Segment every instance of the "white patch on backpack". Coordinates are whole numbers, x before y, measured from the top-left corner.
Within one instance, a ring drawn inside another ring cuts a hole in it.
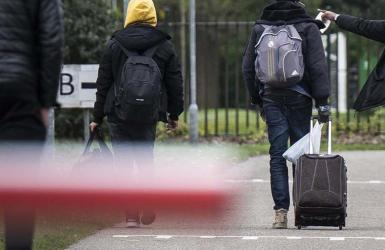
[[[136,101],[140,102],[144,102],[144,99],[136,99]]]
[[[298,70],[294,70],[292,74],[290,75],[293,76],[298,76],[300,74],[296,71]]]
[[[272,41],[271,40],[268,44],[269,49],[270,48],[273,48],[274,46],[274,42]]]

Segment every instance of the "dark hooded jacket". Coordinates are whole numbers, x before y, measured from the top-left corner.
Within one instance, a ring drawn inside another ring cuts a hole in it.
[[[146,24],[134,24],[120,31],[115,32],[108,44],[101,62],[97,82],[97,98],[94,110],[94,121],[100,125],[105,115],[109,116],[113,116],[113,103],[115,98],[114,94],[113,87],[125,62],[127,57],[117,44],[118,40],[127,50],[143,52],[159,44],[159,46],[155,53],[153,58],[160,69],[163,79],[163,94],[161,102],[160,120],[166,122],[168,113],[172,120],[178,120],[178,116],[183,112],[184,106],[184,102],[183,81],[180,64],[178,60],[174,46],[170,41],[171,37],[158,29]]]
[[[354,109],[358,111],[363,111],[385,105],[385,51],[381,57],[375,69],[370,75],[368,80],[361,92],[355,104],[354,105]],[[385,20],[378,20],[372,21],[346,15],[340,15],[336,22],[339,27],[348,31],[350,31],[368,38],[385,44]]]
[[[328,99],[330,95],[330,83],[328,75],[327,64],[320,31],[319,29],[324,27],[323,23],[315,20],[307,14],[304,8],[291,1],[279,1],[268,6],[264,9],[260,20],[256,22],[254,27],[248,44],[245,51],[243,61],[243,73],[245,82],[250,94],[253,103],[262,106],[261,94],[262,84],[256,76],[255,67],[256,54],[255,50],[255,46],[260,38],[264,30],[263,25],[294,25],[302,38],[302,49],[304,57],[305,69],[305,74],[302,83],[316,101],[317,106],[328,104]],[[286,95],[289,91],[275,89],[276,94]]]
[[[0,0],[0,95],[6,95],[10,97],[29,101],[43,107],[50,107],[56,104],[57,93],[62,60],[63,28],[60,0]]]

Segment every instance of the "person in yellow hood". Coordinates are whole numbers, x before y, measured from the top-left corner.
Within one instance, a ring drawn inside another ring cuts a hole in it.
[[[140,23],[148,24],[154,27],[158,26],[157,25],[157,18],[156,9],[154,4],[152,0],[131,0],[128,5],[126,18],[124,26],[125,28],[131,24]]]
[[[104,118],[106,115],[115,157],[124,159],[124,166],[146,168],[151,167],[157,122],[161,121],[167,123],[167,127],[172,130],[176,129],[178,125],[178,119],[184,108],[184,100],[183,81],[180,64],[170,36],[157,27],[157,17],[154,3],[150,0],[131,0],[128,6],[127,17],[123,29],[114,33],[109,41],[100,65],[97,83],[97,96],[93,114],[93,122],[89,125],[92,131],[102,124]],[[147,211],[142,212],[137,208],[129,208],[126,214],[127,227],[138,227],[141,223],[145,225],[151,224],[155,218],[155,214]],[[138,142],[140,146],[140,151],[131,147],[137,147]],[[135,60],[140,60],[142,63],[131,63]],[[151,71],[147,67],[151,65]],[[159,81],[151,81],[156,78]],[[156,74],[155,78],[150,77]]]

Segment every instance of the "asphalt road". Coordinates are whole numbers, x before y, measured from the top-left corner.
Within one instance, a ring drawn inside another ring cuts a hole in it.
[[[123,224],[118,224],[112,228],[101,231],[68,248],[72,250],[90,250],[157,249],[294,249],[299,250],[320,249],[356,249],[385,250],[385,152],[349,152],[342,154],[347,161],[349,174],[348,195],[348,210],[347,227],[342,231],[332,228],[309,228],[302,230],[295,229],[292,211],[289,217],[289,230],[272,230],[271,225],[273,217],[272,202],[270,191],[268,164],[268,157],[257,157],[232,167],[228,173],[234,173],[234,178],[228,178],[229,183],[242,187],[242,193],[233,206],[229,208],[225,217],[219,221],[195,221],[185,217],[170,218],[166,216],[158,215],[158,220],[151,226],[138,229],[126,229]]]

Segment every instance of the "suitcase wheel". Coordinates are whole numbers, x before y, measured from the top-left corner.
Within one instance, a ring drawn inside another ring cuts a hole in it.
[[[302,229],[302,226],[298,225],[300,226],[297,226],[297,229],[300,230]]]
[[[341,224],[339,227],[339,230],[343,230],[343,226]]]

